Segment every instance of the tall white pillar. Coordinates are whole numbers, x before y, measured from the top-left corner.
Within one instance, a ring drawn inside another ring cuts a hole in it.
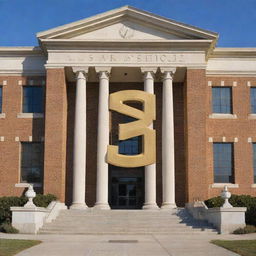
[[[82,69],[77,68],[73,68],[73,70],[76,74],[76,91],[75,112],[74,135],[73,163],[73,199],[72,204],[70,208],[73,209],[86,209],[87,207],[85,203],[86,176],[86,75],[88,72],[88,68]]]
[[[176,70],[177,69],[160,69],[163,73],[163,95],[162,106],[163,104],[162,111],[162,174],[163,196],[162,209],[169,209],[176,208],[175,197],[175,169],[174,146],[174,134],[173,99],[173,76]]]
[[[106,161],[107,147],[109,143],[109,78],[110,68],[106,69],[107,68],[96,68],[96,72],[98,73],[99,79],[99,92],[98,115],[98,126],[97,149],[97,180],[96,197],[96,201],[95,208],[102,209],[110,209],[108,202],[108,164]]]
[[[147,210],[147,209],[151,210],[152,209],[158,209],[158,207],[156,203],[156,164],[150,164],[152,165],[145,166],[145,201],[143,207],[143,209]],[[154,94],[154,74],[156,70],[157,69],[148,71],[148,69],[141,69],[144,74],[144,91],[149,93]],[[149,127],[153,129],[153,121],[152,123]]]

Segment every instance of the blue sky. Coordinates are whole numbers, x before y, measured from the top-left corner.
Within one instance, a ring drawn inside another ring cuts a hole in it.
[[[27,46],[38,45],[35,33],[65,24],[125,5],[129,5],[182,22],[216,32],[220,34],[218,45],[220,47],[256,47],[256,0],[0,0],[0,46]]]

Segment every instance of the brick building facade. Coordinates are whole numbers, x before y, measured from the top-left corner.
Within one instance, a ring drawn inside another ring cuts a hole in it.
[[[154,205],[155,201],[160,208],[163,203],[182,206],[187,202],[206,199],[218,195],[226,184],[234,194],[248,194],[256,196],[256,60],[256,49],[248,48],[216,48],[218,34],[171,20],[127,6],[37,34],[40,47],[0,47],[0,196],[21,195],[24,190],[24,183],[33,183],[38,192],[55,194],[60,200],[68,205],[76,203],[73,197],[85,199],[86,205],[91,207],[95,205],[108,204],[113,208],[141,208],[146,203]],[[102,120],[102,114],[109,107],[101,103],[101,99],[108,100],[108,95],[123,90],[145,90],[148,80],[153,81],[153,89],[156,96],[156,119],[153,124],[156,134],[156,163],[151,165],[150,170],[145,166],[133,168],[124,168],[107,164],[105,157],[100,160],[100,154],[107,154],[105,148],[100,146],[107,139],[109,144],[119,145],[124,155],[135,155],[141,153],[142,137],[121,142],[118,138],[118,124],[130,121],[118,112],[110,111],[107,125]],[[170,99],[164,99],[163,87],[167,78],[174,89]],[[81,103],[77,93],[82,78],[85,89],[85,101]],[[163,124],[167,116],[171,116],[174,124],[164,130]],[[165,150],[171,145],[175,154],[166,155]],[[163,108],[167,101],[172,104],[174,110]],[[161,135],[173,133],[174,141]],[[86,106],[86,112],[79,111],[81,106]],[[108,132],[103,134],[99,133],[99,127]],[[76,155],[82,155],[87,149],[83,159]],[[109,93],[100,90],[107,87]],[[86,129],[77,129],[77,125]],[[173,186],[175,191],[167,189]],[[80,116],[86,124],[80,121]]]

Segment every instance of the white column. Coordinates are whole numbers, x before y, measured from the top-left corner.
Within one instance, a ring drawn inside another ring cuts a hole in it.
[[[98,126],[97,149],[97,180],[96,197],[96,201],[95,208],[102,209],[110,209],[108,202],[108,164],[106,161],[107,147],[109,144],[109,76],[110,70],[104,69],[96,68],[96,72],[98,73],[99,79],[99,92],[98,115]]]
[[[165,69],[167,70],[160,69],[164,73],[163,78],[163,96],[162,105],[163,103],[162,112],[162,176],[163,194],[163,198],[162,209],[169,209],[176,208],[175,197],[175,170],[174,147],[174,128],[173,105],[173,76],[176,70],[174,69]]]
[[[147,210],[147,209],[151,210],[152,209],[158,209],[158,207],[156,203],[156,164],[150,164],[152,165],[145,166],[145,171],[144,169],[145,175],[145,201],[143,207],[143,209]],[[144,91],[149,93],[154,94],[154,74],[156,70],[147,71],[143,69],[142,68],[142,72],[144,73]],[[153,122],[149,127],[153,129]]]
[[[72,204],[70,208],[73,209],[86,209],[87,207],[85,203],[86,176],[86,74],[89,70],[87,69],[80,70],[74,67],[73,70],[76,74],[76,91],[75,112],[74,135],[73,163],[73,200]]]

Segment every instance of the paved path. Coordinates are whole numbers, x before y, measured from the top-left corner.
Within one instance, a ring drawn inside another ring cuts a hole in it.
[[[17,254],[17,256],[83,256],[209,256],[235,256],[236,254],[224,249],[209,243],[210,240],[217,239],[225,239],[229,240],[234,239],[256,239],[256,234],[248,235],[194,235],[143,235],[59,235],[23,235],[19,234],[15,235],[0,233],[0,238],[17,239],[32,239],[41,240],[43,243]]]

